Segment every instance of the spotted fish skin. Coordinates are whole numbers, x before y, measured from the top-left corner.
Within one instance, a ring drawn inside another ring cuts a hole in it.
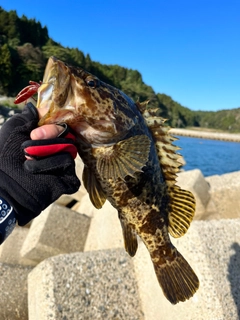
[[[107,199],[117,210],[122,227],[126,251],[133,257],[137,250],[137,235],[142,239],[150,254],[159,283],[167,299],[174,304],[192,297],[199,285],[198,279],[191,267],[170,241],[169,232],[174,236],[181,236],[186,232],[193,217],[195,205],[195,200],[191,193],[181,189],[175,185],[175,175],[180,165],[176,159],[176,148],[172,144],[172,139],[164,127],[164,120],[157,116],[155,112],[148,112],[146,105],[134,102],[127,96],[119,90],[103,82],[83,69],[70,66],[51,56],[46,67],[43,81],[38,91],[37,108],[48,106],[49,112],[40,120],[39,125],[54,123],[66,123],[76,132],[78,152],[84,163],[83,181],[92,202],[96,208],[101,208]]]

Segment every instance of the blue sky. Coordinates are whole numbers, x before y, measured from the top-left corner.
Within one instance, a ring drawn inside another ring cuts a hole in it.
[[[48,28],[49,36],[64,46],[76,47],[85,53],[89,53],[92,60],[107,64],[118,64],[124,67],[136,69],[141,73],[145,83],[153,87],[155,92],[164,93],[171,96],[174,100],[193,110],[213,110],[228,109],[240,107],[240,0],[234,0],[111,0],[93,1],[77,0],[47,0],[36,1],[30,0],[2,0],[0,5],[6,10],[16,10],[19,16],[25,15],[29,18],[34,18]]]

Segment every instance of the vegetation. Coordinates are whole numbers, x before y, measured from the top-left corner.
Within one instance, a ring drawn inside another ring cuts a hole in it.
[[[136,101],[150,100],[150,107],[159,108],[159,114],[168,120],[169,125],[173,127],[199,127],[212,128],[226,130],[230,132],[240,132],[240,108],[231,110],[226,110],[214,112],[193,111],[181,105],[175,101],[168,95],[154,92],[151,86],[146,85],[142,80],[141,74],[136,70],[121,67],[117,65],[105,65],[92,61],[89,54],[85,55],[77,48],[67,48],[60,45],[48,36],[48,31],[46,27],[42,27],[41,23],[33,19],[28,19],[26,16],[18,17],[16,11],[6,11],[0,7],[0,95],[13,97],[24,87],[28,84],[29,80],[39,81],[43,76],[44,69],[48,58],[53,55],[73,65],[81,67],[96,75],[102,80],[120,89]]]

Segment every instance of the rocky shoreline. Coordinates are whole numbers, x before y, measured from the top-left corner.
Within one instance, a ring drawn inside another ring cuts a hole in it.
[[[240,134],[236,134],[217,132],[211,132],[196,130],[185,129],[179,128],[173,128],[170,130],[171,134],[175,135],[200,138],[206,139],[219,140],[225,141],[240,142]]]

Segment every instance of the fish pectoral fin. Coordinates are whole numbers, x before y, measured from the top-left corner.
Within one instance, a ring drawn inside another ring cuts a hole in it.
[[[119,218],[121,223],[123,234],[125,249],[128,254],[132,257],[135,255],[138,247],[138,243],[136,234],[135,233],[129,225],[122,219],[121,218],[119,213]]]
[[[173,238],[178,238],[184,235],[187,231],[194,216],[195,212],[195,199],[193,195],[190,191],[186,191],[175,185],[175,186],[168,188],[168,192],[170,197],[169,211],[168,218],[169,223],[168,226],[168,231]]]
[[[115,181],[120,177],[123,181],[126,176],[130,176],[134,177],[135,172],[142,172],[142,169],[146,164],[148,160],[150,150],[151,142],[148,136],[144,135],[138,135],[125,140],[119,142],[114,145],[109,147],[105,147],[93,148],[92,152],[93,156],[98,160],[96,165],[98,172],[102,179],[108,180],[111,179]]]
[[[96,178],[93,173],[89,168],[85,166],[84,168],[82,177],[84,185],[89,194],[90,199],[92,203],[97,209],[101,209],[107,198],[107,197],[101,186],[99,182]]]

